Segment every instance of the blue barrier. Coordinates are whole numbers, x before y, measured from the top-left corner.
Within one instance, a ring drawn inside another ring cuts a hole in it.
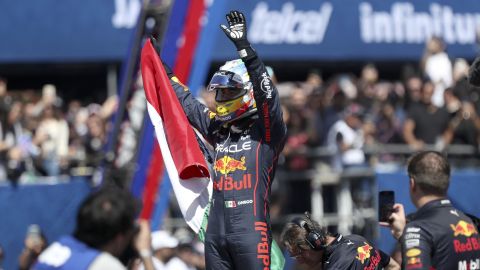
[[[59,236],[73,232],[75,225],[76,214],[78,206],[91,190],[87,178],[74,178],[67,183],[28,185],[21,185],[16,187],[10,186],[4,186],[0,187],[0,211],[3,217],[0,223],[0,245],[5,249],[5,260],[3,264],[3,269],[18,269],[18,258],[24,246],[24,238],[29,224],[39,224],[49,243],[55,241]]]
[[[480,200],[478,196],[478,193],[480,189],[480,171],[466,170],[454,171],[452,174],[448,195],[453,205],[464,212],[480,216]],[[397,173],[381,173],[377,174],[378,190],[394,190],[396,202],[404,205],[407,214],[417,211],[416,210],[415,206],[411,203],[409,193],[409,181],[406,172],[399,172]],[[391,235],[389,229],[381,227],[380,230],[380,236],[377,242],[379,248],[388,253],[394,250],[396,241]]]

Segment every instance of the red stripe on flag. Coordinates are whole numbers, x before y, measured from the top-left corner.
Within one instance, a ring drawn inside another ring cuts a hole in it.
[[[162,154],[161,156],[159,145],[155,142],[154,147],[152,153],[152,157],[151,161],[149,165],[149,169],[143,195],[143,205],[142,210],[140,214],[140,218],[150,220],[156,201],[157,191],[160,184],[164,169],[164,164]]]
[[[174,70],[175,74],[181,80],[179,81],[188,82],[189,74],[191,70],[191,66],[197,44],[201,31],[202,26],[201,24],[201,20],[204,15],[205,9],[205,1],[201,0],[196,0],[190,2],[190,7],[186,16],[187,20],[186,21],[184,30],[182,36],[182,45],[178,51],[178,55]]]
[[[177,170],[181,179],[188,179],[196,177],[209,177],[209,172],[203,154],[200,149],[194,133],[176,96],[158,55],[149,40],[145,45],[142,51],[141,58],[141,68],[145,92],[147,100],[155,109],[162,119],[167,141]]]

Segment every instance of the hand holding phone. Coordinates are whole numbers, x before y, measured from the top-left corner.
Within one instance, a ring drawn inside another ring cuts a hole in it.
[[[394,210],[395,199],[394,195],[394,191],[389,190],[387,191],[380,191],[379,194],[379,200],[378,213],[379,221],[382,222],[389,222],[389,218],[393,212]]]
[[[32,250],[36,250],[43,245],[42,244],[43,240],[42,242],[41,230],[39,226],[35,224],[31,224],[28,228],[27,230],[25,242],[26,247]]]

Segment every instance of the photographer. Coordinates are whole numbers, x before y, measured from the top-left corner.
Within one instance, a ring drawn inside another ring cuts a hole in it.
[[[117,270],[122,270],[126,269],[120,260],[132,244],[141,257],[143,263],[148,270],[154,269],[152,259],[149,225],[147,221],[140,221],[137,228],[135,220],[138,208],[135,198],[129,193],[116,188],[105,188],[90,195],[82,204],[78,212],[76,228],[73,236],[66,236],[62,237],[47,248],[38,258],[38,263],[31,269],[40,270],[60,269],[79,270],[98,270],[102,269]]]
[[[344,236],[340,234],[334,235],[328,232],[316,222],[310,219],[308,213],[306,213],[306,219],[302,218],[295,218],[292,222],[287,224],[282,235],[282,241],[291,255],[290,256],[296,259],[299,264],[305,264],[311,269],[388,269],[392,270],[396,269],[400,269],[399,265],[385,253],[377,249],[364,238],[358,235],[352,235]]]
[[[408,224],[406,220],[403,205],[399,204],[394,204],[394,211],[391,215],[388,223],[379,223],[381,225],[390,227],[393,236],[401,242],[402,264],[403,269],[475,269],[479,269],[478,260],[480,256],[480,247],[478,230],[472,220],[459,210],[454,208],[446,196],[450,179],[450,165],[442,154],[432,151],[425,151],[414,155],[408,163],[408,169],[410,192],[410,196],[413,203],[419,210],[410,217]]]

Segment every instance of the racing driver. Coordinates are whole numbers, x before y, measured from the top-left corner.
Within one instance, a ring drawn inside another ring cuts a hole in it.
[[[269,214],[269,197],[278,157],[283,148],[286,137],[286,127],[283,121],[281,108],[277,91],[271,80],[263,63],[259,58],[247,39],[245,15],[237,11],[232,11],[226,15],[228,26],[220,25],[224,32],[236,47],[241,59],[226,62],[212,77],[207,90],[215,92],[216,112],[211,111],[195,99],[185,86],[181,84],[168,67],[164,65],[173,87],[189,121],[215,149],[213,171],[213,192],[205,243],[206,269],[270,269],[272,239]]]

